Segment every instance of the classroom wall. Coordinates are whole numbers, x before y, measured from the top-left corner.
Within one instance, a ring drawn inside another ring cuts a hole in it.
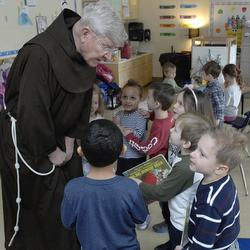
[[[32,0],[34,1],[24,0],[19,1],[15,0],[0,0],[0,52],[2,51],[15,50],[21,48],[24,43],[37,34],[36,24],[35,17],[41,15],[47,17],[47,21],[48,25],[52,22],[61,11],[62,9],[61,5],[62,1],[60,0]],[[32,23],[32,25],[22,26],[18,24],[18,17],[22,8],[27,2],[33,2],[37,5],[33,7],[25,7]],[[68,0],[68,7],[74,10],[76,2],[77,12],[81,14],[81,0]]]
[[[158,60],[161,53],[171,52],[171,46],[173,46],[174,51],[178,52],[183,51],[191,51],[191,39],[188,38],[188,29],[180,27],[181,23],[178,17],[184,14],[195,14],[200,21],[202,26],[200,30],[200,34],[206,36],[208,35],[209,19],[209,15],[210,0],[196,0],[192,1],[188,0],[185,1],[181,0],[163,0],[140,0],[139,9],[139,21],[144,23],[144,29],[149,28],[151,31],[151,42],[144,42],[140,43],[139,50],[142,51],[153,51],[153,77],[161,77],[162,75],[160,64]],[[159,16],[161,15],[175,15],[176,19],[174,21],[168,20],[160,21]],[[179,9],[180,4],[188,4],[188,3],[197,5],[197,7],[192,9]],[[175,23],[177,28],[160,28],[160,23]],[[176,6],[176,9],[160,9],[158,5],[170,5],[172,4]],[[164,36],[160,36],[160,32],[172,32],[176,33],[176,37]]]

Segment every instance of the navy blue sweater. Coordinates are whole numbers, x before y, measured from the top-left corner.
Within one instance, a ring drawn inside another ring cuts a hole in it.
[[[227,175],[221,179],[212,183],[204,185],[205,184],[200,183],[192,206],[189,223],[188,231],[189,245],[187,249],[191,250],[196,249],[202,250],[203,249],[226,249],[234,242],[238,235],[240,230],[239,215],[240,215],[239,202],[235,186],[231,177]]]

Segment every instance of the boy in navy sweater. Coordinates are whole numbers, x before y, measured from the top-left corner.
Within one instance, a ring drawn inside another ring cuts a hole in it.
[[[146,229],[149,221],[148,210],[146,206],[137,184],[132,180],[122,176],[116,176],[113,168],[113,164],[118,158],[122,151],[123,145],[123,137],[119,128],[112,122],[104,119],[101,119],[90,122],[86,130],[84,137],[81,143],[81,148],[86,158],[90,164],[90,171],[87,176],[76,178],[70,181],[65,188],[63,201],[61,207],[61,215],[62,221],[65,227],[71,229],[75,229],[83,250],[103,249],[114,250],[120,249],[135,250],[140,250],[139,242],[136,237],[135,224],[139,224],[139,229]]]
[[[204,177],[198,188],[192,207],[188,227],[188,237],[189,243],[183,248],[189,250],[200,249],[198,250],[209,249],[239,249],[237,239],[240,229],[239,217],[240,213],[237,191],[232,179],[228,173],[232,169],[241,163],[246,144],[246,137],[235,129],[217,129],[206,132],[199,141],[197,149],[190,154],[190,167],[192,171],[198,172],[204,174]],[[175,250],[183,249],[179,245]]]

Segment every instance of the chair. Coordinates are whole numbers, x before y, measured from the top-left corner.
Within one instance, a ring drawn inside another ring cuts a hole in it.
[[[236,119],[229,123],[227,124],[229,124],[233,127],[241,131],[242,131],[247,127],[250,122],[250,111],[249,111],[245,113],[244,112],[244,116],[237,116]],[[248,196],[248,189],[245,174],[242,162],[240,165],[240,168],[242,179],[244,186],[245,192],[245,196]],[[247,147],[246,149],[245,149],[248,156],[249,158],[250,156],[248,149]]]

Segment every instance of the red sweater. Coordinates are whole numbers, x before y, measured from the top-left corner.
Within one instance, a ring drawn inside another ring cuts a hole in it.
[[[165,156],[168,150],[168,143],[170,134],[170,130],[174,125],[173,113],[169,111],[169,115],[167,118],[163,119],[155,119],[153,122],[150,133],[149,138],[145,141],[140,140],[131,133],[126,136],[126,138],[132,148],[138,151],[148,155],[151,158],[157,155],[162,154]]]

